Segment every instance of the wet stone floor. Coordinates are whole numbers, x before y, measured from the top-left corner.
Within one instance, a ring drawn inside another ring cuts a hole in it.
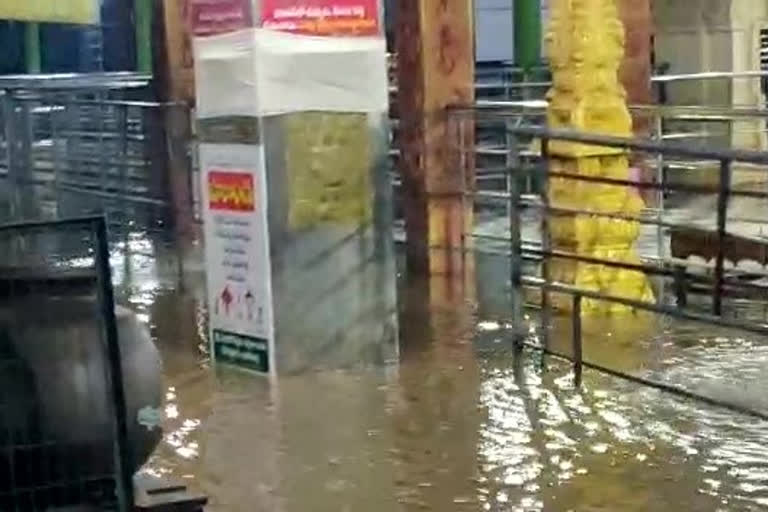
[[[117,261],[120,300],[133,307],[148,325],[164,359],[166,398],[163,442],[143,471],[176,477],[211,497],[211,512],[300,511],[537,511],[760,510],[768,506],[768,422],[687,401],[587,370],[582,388],[574,389],[570,365],[532,354],[516,355],[511,349],[503,318],[488,304],[411,310],[410,303],[419,303],[416,289],[404,283],[400,363],[387,367],[316,373],[280,379],[276,385],[237,371],[209,366],[205,336],[205,312],[199,268],[190,268],[181,293],[171,264],[159,269],[153,259],[134,256],[123,274]],[[610,324],[585,324],[585,358],[607,366],[768,410],[768,342],[752,336],[658,318],[635,317]],[[551,338],[558,349],[568,349],[568,327],[555,325]],[[532,321],[531,339],[539,335]]]

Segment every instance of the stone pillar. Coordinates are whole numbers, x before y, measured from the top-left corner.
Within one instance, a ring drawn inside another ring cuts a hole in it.
[[[554,85],[549,92],[548,124],[552,129],[567,129],[629,137],[632,133],[632,122],[626,103],[626,93],[619,80],[619,68],[624,55],[624,28],[618,16],[616,0],[555,0],[552,5],[550,26],[547,40]],[[554,215],[551,221],[552,248],[590,257],[636,264],[640,262],[633,246],[639,234],[639,223],[585,214],[561,213]],[[574,209],[634,216],[639,215],[644,206],[641,198],[628,187],[580,181],[553,176],[549,182],[551,204],[555,208]],[[613,296],[644,301],[653,301],[653,293],[643,273],[566,260],[557,259],[552,262],[551,275],[553,280]],[[550,144],[550,172],[623,180],[629,180],[629,157],[624,150],[552,140]],[[621,305],[585,300],[583,306],[585,313],[623,313],[631,310]],[[571,297],[555,296],[552,302],[557,309],[569,309]]]

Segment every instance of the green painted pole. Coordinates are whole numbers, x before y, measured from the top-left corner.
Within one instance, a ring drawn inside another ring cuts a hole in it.
[[[515,64],[527,72],[540,63],[541,58],[542,25],[540,0],[514,0],[514,32],[515,54]]]
[[[153,9],[152,0],[134,0],[134,17],[135,31],[136,53],[136,71],[144,73],[152,73],[153,68],[152,61],[152,27]]]
[[[38,23],[25,23],[25,43],[24,47],[26,72],[30,74],[39,74],[41,71],[41,53],[40,32]]]

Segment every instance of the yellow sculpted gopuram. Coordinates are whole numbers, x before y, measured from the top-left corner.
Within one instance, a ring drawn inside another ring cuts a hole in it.
[[[630,137],[632,133],[632,121],[626,103],[626,93],[617,76],[624,52],[624,28],[619,18],[615,0],[553,0],[547,42],[554,87],[548,93],[548,122],[551,129],[568,129],[599,134]],[[635,264],[641,262],[634,248],[641,227],[638,222],[586,214],[555,212],[550,221],[552,250],[572,252],[585,257]],[[550,201],[553,208],[614,214],[626,217],[638,217],[644,206],[642,199],[632,187],[575,180],[553,176],[549,180]],[[613,296],[648,302],[655,300],[646,275],[637,271],[555,258],[550,265],[551,278],[555,281]],[[630,180],[628,153],[621,149],[557,141],[549,143],[550,172],[622,180]],[[622,305],[584,299],[583,312],[595,314],[626,313],[632,309]],[[567,311],[572,305],[569,297],[553,295],[553,307]]]

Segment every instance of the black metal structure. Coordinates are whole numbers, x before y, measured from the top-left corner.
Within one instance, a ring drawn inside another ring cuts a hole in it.
[[[0,275],[0,435],[0,509],[7,511],[46,511],[68,506],[85,504],[123,512],[133,510],[133,474],[127,434],[127,415],[110,268],[106,221],[102,216],[46,222],[29,222],[0,225],[0,245],[4,254]],[[52,382],[35,376],[41,366],[54,373],[59,369],[71,370],[76,361],[70,359],[72,348],[56,335],[47,340],[48,351],[29,345],[34,338],[30,331],[38,328],[55,333],[63,325],[70,334],[74,328],[99,333],[100,347],[85,346],[95,338],[83,335],[74,350],[80,354],[100,354],[107,363],[104,375],[83,372],[80,377],[93,395],[70,396],[69,401],[53,407],[46,397],[57,396],[58,390],[44,388]],[[97,452],[100,440],[91,441],[56,424],[55,419],[79,411],[88,411],[99,406],[97,389],[104,389],[111,415],[113,453],[108,464],[100,463],[105,454]],[[77,326],[55,314],[48,306],[71,300],[72,291],[94,297],[76,318]]]

